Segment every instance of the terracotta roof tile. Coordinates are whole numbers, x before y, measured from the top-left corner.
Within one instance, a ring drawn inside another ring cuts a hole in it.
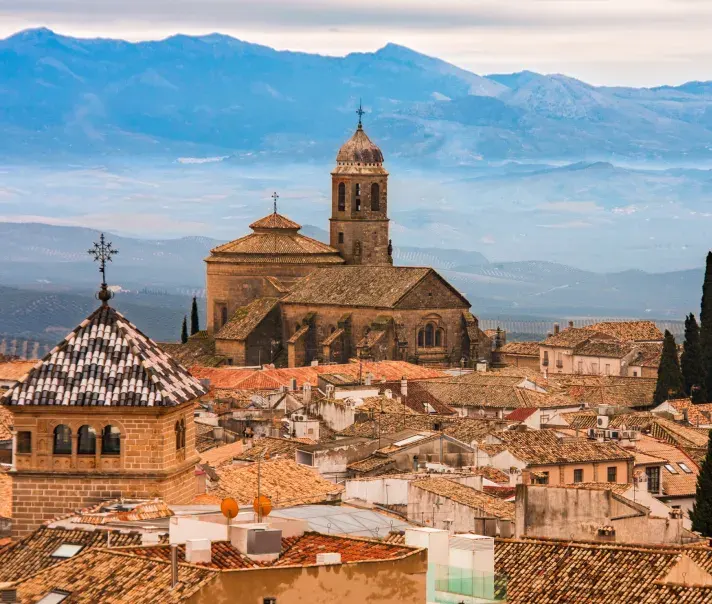
[[[510,520],[514,520],[514,504],[462,484],[445,478],[427,478],[429,479],[413,481],[412,486],[425,490],[467,506],[493,517]]]
[[[694,496],[696,492],[696,487],[699,468],[696,462],[682,450],[672,444],[642,434],[636,442],[636,450],[667,460],[669,465],[675,472],[671,472],[665,465],[663,472],[662,481],[663,493],[667,496]],[[681,467],[680,463],[690,470],[687,472]]]
[[[25,361],[14,360],[12,361],[0,362],[0,381],[9,381],[13,380],[17,381],[25,375],[31,369],[37,364],[37,360]]]
[[[215,468],[222,466],[226,463],[230,463],[233,459],[238,458],[243,454],[244,447],[241,439],[232,443],[221,445],[204,452],[200,456],[200,463],[209,465]]]
[[[216,333],[215,339],[245,340],[252,332],[280,302],[277,298],[258,298],[245,307],[238,308],[233,314],[226,324]]]
[[[568,348],[573,348],[595,337],[601,339],[612,339],[614,338],[587,328],[581,328],[569,327],[545,339],[541,344],[545,346]]]
[[[275,212],[256,221],[249,225],[251,229],[276,229],[297,230],[301,229],[301,225],[276,212]]]
[[[72,530],[43,527],[14,544],[0,555],[0,582],[16,581],[65,560],[51,556],[61,544],[70,544],[81,545],[84,549],[91,548],[105,548],[107,544],[107,530]],[[126,533],[117,531],[111,531],[111,547],[118,547],[128,545],[140,545],[142,536],[137,532]]]
[[[471,470],[473,474],[482,476],[493,482],[509,484],[509,476],[503,471],[492,466],[480,466]]]
[[[394,460],[383,454],[375,454],[361,460],[347,464],[347,469],[354,472],[361,473],[371,472],[394,465]]]
[[[611,321],[609,322],[601,322],[585,327],[588,329],[609,335],[621,341],[663,341],[663,334],[653,321]]]
[[[683,399],[676,399],[665,401],[671,405],[680,413],[685,415],[686,421],[695,426],[712,424],[712,403],[692,403],[690,399],[687,398]]]
[[[530,356],[539,357],[539,350],[540,342],[536,341],[520,341],[518,342],[509,342],[503,346],[500,350],[502,353],[511,355]]]
[[[0,403],[8,405],[61,405],[84,406],[106,405],[119,406],[173,406],[196,398],[205,393],[205,388],[181,366],[112,307],[102,305],[64,339],[17,384],[0,398]]]
[[[339,499],[344,487],[333,483],[325,479],[316,471],[308,467],[300,465],[290,459],[279,458],[261,462],[261,493],[271,498],[273,507],[285,507],[310,503],[320,503]],[[225,497],[229,496],[234,498],[241,504],[251,504],[257,494],[258,465],[254,463],[247,466],[225,466],[217,471],[219,478],[216,493]]]
[[[12,518],[12,479],[8,473],[2,468],[0,468],[0,518]]]
[[[625,357],[633,351],[634,346],[628,343],[598,339],[587,340],[575,346],[573,350],[575,355],[582,356],[604,357],[609,358],[620,359]]]
[[[294,460],[296,450],[303,444],[300,439],[290,439],[270,437],[262,437],[257,439],[253,439],[252,447],[243,451],[237,458],[241,460],[257,461],[260,456],[264,456],[264,459],[283,458]]]
[[[10,410],[0,405],[0,441],[8,441],[12,439],[12,434],[11,427],[14,423],[13,415]]]
[[[337,163],[358,164],[383,164],[383,154],[377,145],[372,142],[360,126],[351,138],[347,142],[342,145],[337,155]]]
[[[524,421],[533,415],[538,411],[538,408],[520,408],[516,409],[505,416],[505,419],[512,421],[517,421],[521,422]]]
[[[188,565],[181,565],[179,571],[179,581],[175,588],[171,586],[171,566],[169,562],[152,560],[134,556],[115,550],[102,550],[83,553],[43,571],[20,582],[17,586],[18,597],[20,602],[36,602],[54,590],[63,591],[70,594],[66,601],[84,604],[93,604],[99,602],[129,602],[133,604],[176,603],[185,601],[203,586],[217,577],[217,572]]]

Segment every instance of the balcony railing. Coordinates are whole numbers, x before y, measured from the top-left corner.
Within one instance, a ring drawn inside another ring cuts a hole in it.
[[[476,604],[488,602],[506,602],[507,577],[503,575],[468,569],[442,565],[432,565],[431,568],[435,576],[435,595],[434,601],[443,604],[458,604],[462,602],[469,604]]]
[[[563,361],[558,361],[557,359],[556,363],[556,367],[559,368],[563,368]]]
[[[549,364],[549,360],[545,358],[542,362],[542,366],[548,366]]]

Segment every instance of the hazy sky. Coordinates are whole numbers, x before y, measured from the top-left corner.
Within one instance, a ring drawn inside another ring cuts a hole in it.
[[[373,51],[390,40],[450,61],[478,73],[509,72],[527,69],[548,73],[560,71],[595,84],[652,85],[712,79],[712,0],[0,0],[0,38],[27,27],[44,26],[69,35],[118,37],[133,40],[162,38],[175,33],[207,33],[216,31],[279,48],[338,55],[354,51]]]

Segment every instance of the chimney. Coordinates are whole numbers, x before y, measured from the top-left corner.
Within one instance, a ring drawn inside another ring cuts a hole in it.
[[[404,375],[401,379],[401,394],[403,397],[407,397],[408,393],[407,380],[405,376]]]
[[[291,378],[289,382],[289,390],[292,391],[296,391],[297,389],[297,379],[295,378]]]
[[[327,384],[325,390],[326,390],[325,394],[328,399],[333,399],[335,395],[335,388],[333,384]]]
[[[392,390],[388,389],[387,388],[384,392],[385,397],[392,400],[393,396]]]
[[[178,548],[177,544],[171,544],[171,588],[175,588],[178,582]]]
[[[574,326],[574,322],[573,320],[569,320],[568,322],[568,326],[569,328],[573,328]]]
[[[373,377],[372,372],[371,374],[370,372],[366,374],[365,381],[365,385],[370,386],[372,385]]]
[[[193,564],[200,563],[209,564],[211,561],[211,540],[203,538],[201,539],[187,539],[185,545],[185,552],[186,562],[193,563]]]
[[[559,323],[554,323],[553,327],[554,331],[554,335],[555,335],[559,334],[560,330],[560,327]]]
[[[224,428],[220,426],[215,426],[212,431],[213,435],[213,439],[216,440],[222,441],[224,437]]]
[[[320,366],[319,365],[319,361],[317,360],[312,360],[311,362],[311,366],[314,367]]]
[[[311,390],[312,388],[310,383],[306,381],[303,385],[303,402],[308,405],[311,401]]]
[[[251,524],[231,525],[229,534],[231,544],[243,554],[255,561],[260,562],[269,562],[278,559],[281,552],[282,542],[282,530],[270,528],[267,524],[261,523],[249,523]]]

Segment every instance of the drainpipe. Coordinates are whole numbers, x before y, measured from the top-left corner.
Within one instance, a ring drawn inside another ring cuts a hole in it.
[[[178,582],[178,557],[177,544],[171,544],[171,589],[175,588]]]

